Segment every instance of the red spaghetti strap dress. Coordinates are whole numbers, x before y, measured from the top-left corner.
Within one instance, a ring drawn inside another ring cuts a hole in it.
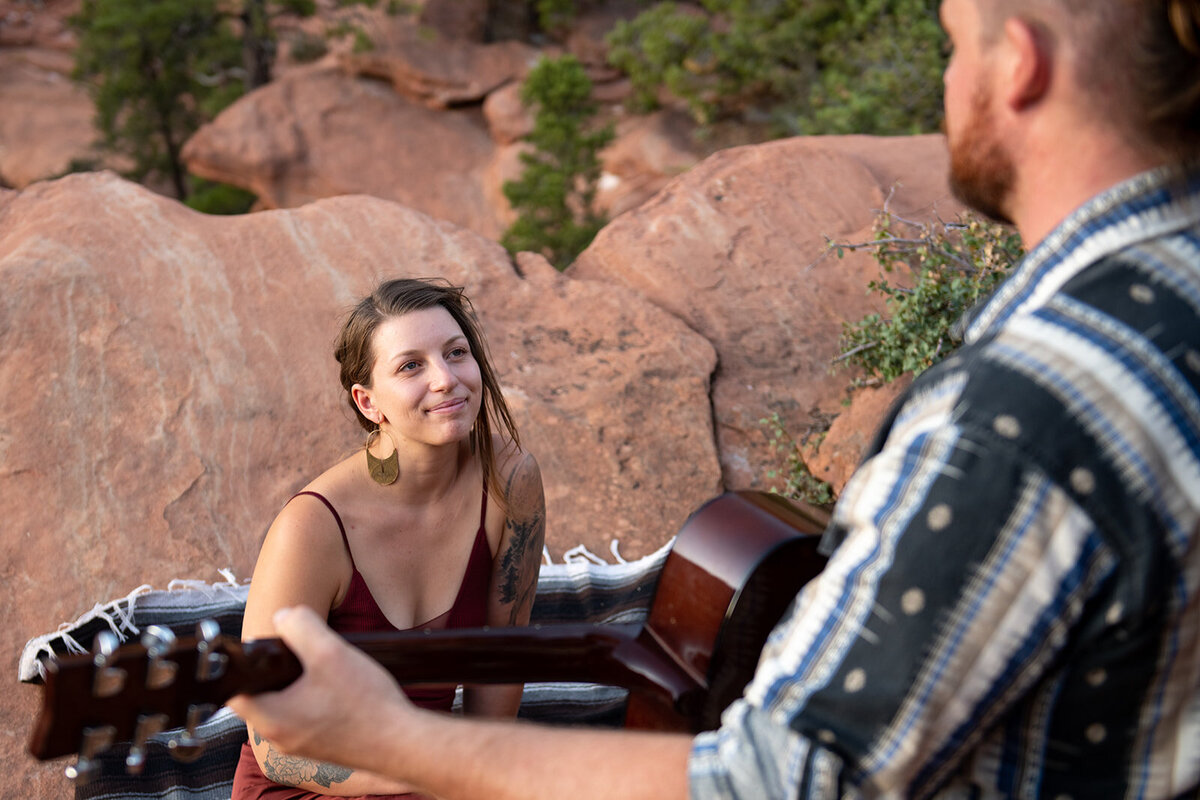
[[[492,559],[484,527],[486,515],[487,495],[485,489],[482,501],[480,524],[456,599],[449,611],[409,630],[430,630],[479,627],[486,623],[486,602]],[[388,620],[376,602],[359,571],[354,566],[350,585],[343,602],[330,612],[328,621],[332,629],[340,633],[377,632],[399,632]],[[248,742],[242,746],[232,788],[232,800],[324,800],[327,796],[272,781],[264,775]],[[456,686],[406,686],[403,691],[416,706],[448,713],[452,708]],[[324,503],[336,520],[348,553],[349,543],[340,516],[328,500],[317,492],[301,492],[297,495],[311,495]],[[378,795],[360,796],[348,800],[419,800],[423,795],[408,793],[400,795]]]

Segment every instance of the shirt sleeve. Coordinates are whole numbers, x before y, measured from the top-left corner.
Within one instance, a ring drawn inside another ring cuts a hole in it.
[[[843,798],[867,788],[873,797],[921,797],[942,783],[988,728],[1041,677],[1061,649],[1087,598],[1113,569],[1114,560],[1089,517],[1030,460],[1009,434],[1016,421],[971,419],[955,381],[944,381],[904,407],[883,449],[863,465],[848,485],[833,520],[845,535],[822,574],[805,588],[768,641],[746,695],[726,710],[720,729],[696,738],[688,770],[692,798]]]

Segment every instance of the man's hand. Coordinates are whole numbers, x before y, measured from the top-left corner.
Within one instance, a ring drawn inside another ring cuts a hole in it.
[[[447,800],[562,800],[596,800],[619,797],[631,800],[681,800],[686,796],[687,760],[691,744],[689,735],[560,728],[508,721],[463,719],[415,708],[385,669],[337,636],[311,609],[299,607],[278,611],[274,619],[275,630],[300,659],[305,673],[293,684],[280,692],[232,697],[228,705],[278,748],[293,754],[370,771]]]
[[[303,664],[304,673],[295,683],[279,692],[236,696],[228,702],[230,708],[279,749],[295,755],[352,766],[367,767],[361,761],[379,735],[381,720],[394,721],[416,710],[402,693],[392,677],[377,663],[330,630],[325,622],[309,608],[301,606],[278,611],[273,619],[277,633]]]

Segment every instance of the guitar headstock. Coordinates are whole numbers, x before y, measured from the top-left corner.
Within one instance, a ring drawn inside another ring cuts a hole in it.
[[[298,659],[277,640],[263,640],[245,644],[222,634],[215,620],[200,621],[195,637],[176,637],[169,629],[151,625],[145,630],[140,643],[117,646],[116,638],[107,632],[98,635],[92,654],[52,658],[46,665],[42,707],[29,744],[30,753],[42,761],[77,753],[80,760],[66,770],[69,778],[83,783],[95,776],[97,756],[116,742],[132,742],[125,768],[133,774],[143,769],[149,738],[178,728],[179,733],[169,738],[169,750],[182,761],[199,757],[202,744],[196,735],[196,728],[234,695],[283,688],[302,674]]]

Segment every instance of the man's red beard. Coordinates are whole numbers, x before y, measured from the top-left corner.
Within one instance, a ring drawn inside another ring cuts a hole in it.
[[[1016,171],[1011,158],[996,135],[990,110],[990,97],[985,89],[981,88],[973,95],[969,118],[959,134],[948,141],[950,153],[950,187],[954,195],[968,206],[997,221],[1011,224],[1011,217],[1007,205],[1014,187]]]

